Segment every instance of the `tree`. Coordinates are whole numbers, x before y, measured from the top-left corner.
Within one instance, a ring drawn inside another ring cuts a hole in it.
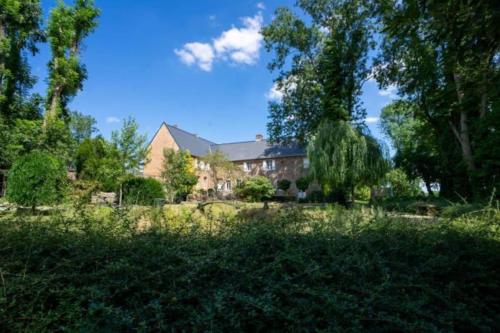
[[[97,132],[97,128],[94,126],[98,123],[92,116],[88,115],[84,115],[76,111],[71,112],[70,119],[70,128],[72,136],[78,145],[82,143],[85,139],[91,139],[92,135]]]
[[[191,193],[193,187],[197,184],[198,180],[195,172],[193,159],[189,151],[183,150],[176,151],[172,149],[164,149],[164,155],[163,170],[161,175],[171,202],[175,199],[181,200],[185,200],[186,196]]]
[[[146,135],[142,135],[138,133],[139,124],[134,119],[130,117],[124,120],[120,131],[112,131],[112,143],[117,150],[122,167],[127,173],[134,174],[138,172],[146,159],[148,150]]]
[[[9,173],[9,179],[6,196],[9,200],[23,206],[28,206],[35,210],[36,206],[60,203],[64,195],[64,191],[67,178],[66,170],[63,163],[54,157],[46,153],[40,152],[33,152],[18,159],[13,165]]]
[[[286,193],[289,189],[291,185],[291,181],[290,181],[286,179],[282,179],[278,181],[277,184],[278,189],[281,190]]]
[[[448,197],[457,193],[466,196],[488,193],[495,185],[490,179],[498,174],[499,168],[492,168],[488,161],[500,158],[498,150],[486,149],[487,156],[478,153],[498,135],[493,129],[491,120],[499,117],[500,90],[499,85],[500,53],[500,33],[497,26],[500,16],[497,4],[493,1],[440,1],[424,2],[416,0],[399,1],[393,0],[376,1],[376,13],[381,35],[381,52],[375,63],[377,81],[384,87],[391,85],[397,86],[400,95],[418,107],[418,113],[414,115],[427,126],[429,132],[434,132],[441,162],[445,166],[441,182],[442,193]]]
[[[439,150],[434,131],[430,130],[425,122],[416,115],[420,112],[417,105],[413,103],[405,101],[396,101],[384,107],[381,114],[381,126],[384,133],[390,140],[395,150],[394,162],[396,168],[401,168],[408,177],[412,180],[419,178],[423,180],[426,186],[428,193],[432,194],[432,184],[438,182],[444,177],[442,169],[448,167],[440,165]]]
[[[239,174],[241,170],[232,162],[227,159],[223,152],[216,150],[217,151],[211,152],[201,159],[204,163],[208,165],[209,171],[210,176],[214,185],[214,190],[217,195],[218,192],[218,186],[219,182],[225,179],[229,179],[234,178],[235,175]]]
[[[236,190],[236,194],[242,198],[250,201],[255,202],[266,200],[272,198],[275,192],[275,188],[273,186],[271,182],[267,177],[261,176],[257,176],[248,179],[243,182]]]
[[[360,131],[352,127],[348,122],[342,121],[326,121],[321,124],[316,134],[308,147],[308,153],[310,161],[310,168],[311,176],[321,184],[324,192],[328,194],[335,190],[340,189],[351,195],[351,200],[354,200],[354,190],[357,185],[369,185],[376,184],[385,174],[388,168],[388,164],[385,153],[375,139],[367,135],[363,135]]]
[[[278,9],[272,23],[262,30],[267,49],[275,52],[275,59],[269,64],[270,70],[280,70],[276,83],[279,90],[283,95],[281,101],[275,101],[270,104],[270,120],[268,130],[272,141],[285,142],[297,140],[302,143],[307,143],[324,120],[363,122],[365,111],[359,99],[363,82],[367,79],[370,72],[367,63],[368,51],[372,45],[370,27],[370,13],[364,0],[336,1],[300,0],[297,5],[310,16],[311,24],[307,25],[303,20],[285,8]]]
[[[80,53],[83,40],[94,30],[97,25],[96,19],[99,15],[99,11],[94,5],[93,0],[76,0],[74,6],[68,6],[61,1],[52,11],[49,20],[47,33],[51,48],[52,54],[52,58],[49,64],[49,82],[46,111],[44,121],[45,130],[53,122],[64,120],[66,124],[69,120],[69,113],[67,109],[67,104],[77,93],[83,86],[83,82],[87,76],[86,68],[80,61]]]
[[[42,14],[39,0],[0,0],[0,117],[4,117],[4,121],[9,122],[21,116],[26,105],[31,103],[38,98],[36,95],[31,99],[26,99],[28,90],[34,86],[35,78],[30,75],[30,69],[26,55],[27,51],[34,55],[38,52],[37,43],[43,41],[44,37],[41,28]]]
[[[308,177],[306,177],[302,176],[295,181],[297,189],[302,192],[305,192],[308,188],[310,184],[310,181]]]
[[[398,197],[407,197],[416,196],[421,193],[418,180],[410,180],[405,173],[405,172],[400,169],[393,169],[387,173],[385,177],[387,181],[390,185],[393,191],[393,194]]]
[[[117,192],[120,187],[120,183],[125,174],[125,170],[122,165],[119,154],[115,147],[103,138],[99,136],[93,139],[85,139],[79,146],[76,152],[75,161],[75,165],[78,178],[84,180],[90,180],[98,182],[100,190],[107,192]]]

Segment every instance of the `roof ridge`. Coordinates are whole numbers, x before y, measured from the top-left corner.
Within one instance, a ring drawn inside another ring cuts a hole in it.
[[[249,140],[245,141],[242,141],[232,142],[216,144],[214,145],[226,145],[233,144],[250,143],[263,142],[268,143],[268,141],[266,140],[259,141],[253,140]]]
[[[212,144],[210,145],[216,144],[216,143],[198,135],[187,131],[183,129],[176,126],[165,123],[167,127],[175,128],[175,129],[183,132],[190,135],[208,142]]]

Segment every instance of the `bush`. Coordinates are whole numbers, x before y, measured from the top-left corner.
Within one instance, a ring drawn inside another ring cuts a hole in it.
[[[360,186],[355,188],[355,199],[365,201],[369,201],[371,197],[371,191],[369,186]]]
[[[401,197],[409,197],[418,196],[421,192],[419,186],[418,181],[412,181],[408,179],[408,177],[404,171],[400,169],[394,169],[386,174],[386,178],[390,185],[393,191],[394,196]]]
[[[291,181],[290,181],[286,179],[282,179],[278,181],[277,184],[278,189],[283,191],[286,192],[288,191],[291,185]]]
[[[243,182],[236,190],[236,194],[243,199],[254,202],[266,200],[271,199],[275,192],[275,189],[272,184],[270,180],[266,177],[262,176],[258,176],[249,179]]]
[[[216,204],[218,209],[206,223],[198,222],[196,215],[201,213],[179,206],[148,210],[157,223],[156,227],[138,233],[129,231],[136,221],[123,210],[103,209],[100,218],[63,220],[61,224],[31,221],[25,216],[15,219],[0,219],[0,256],[4,283],[0,282],[0,332],[282,332],[286,331],[325,332],[499,332],[500,315],[498,309],[500,302],[498,264],[500,260],[499,230],[491,223],[500,219],[498,209],[476,217],[435,223],[413,223],[383,215],[366,216],[366,211],[335,208],[306,210],[284,209],[275,215],[262,215],[263,211],[243,217],[229,206]],[[136,219],[143,219],[144,214],[138,214]]]
[[[61,161],[49,154],[42,152],[33,152],[18,159],[14,164],[9,173],[8,184],[6,193],[8,200],[17,204],[34,208],[40,205],[48,205],[60,203],[64,197],[67,180],[67,173],[66,169]]]
[[[296,186],[300,191],[304,192],[308,189],[310,182],[308,178],[306,177],[301,177],[296,180]]]
[[[165,199],[165,195],[162,183],[154,178],[149,178],[136,177],[125,180],[122,184],[123,198],[123,203],[130,205],[130,204],[143,205],[154,205],[156,199]]]

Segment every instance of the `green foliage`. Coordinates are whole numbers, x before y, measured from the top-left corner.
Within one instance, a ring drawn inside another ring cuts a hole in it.
[[[93,134],[97,132],[97,128],[95,126],[98,122],[92,116],[88,115],[84,115],[81,113],[75,111],[71,112],[70,119],[70,125],[69,123],[71,133],[73,138],[79,146],[82,142],[87,139],[91,139]]]
[[[137,173],[147,157],[148,149],[146,135],[139,134],[138,130],[139,126],[137,122],[131,117],[124,120],[120,131],[112,131],[112,142],[119,154],[119,158],[123,169],[128,173],[133,174]]]
[[[303,192],[305,192],[308,188],[310,184],[310,181],[308,177],[306,177],[302,176],[295,181],[297,189],[298,189]]]
[[[393,169],[386,174],[386,179],[389,184],[390,185],[394,195],[400,197],[414,197],[420,195],[421,193],[418,180],[413,181],[409,180],[406,174],[403,170],[399,169]]]
[[[499,321],[498,264],[500,257],[499,231],[492,222],[500,218],[498,210],[484,211],[477,216],[429,223],[413,223],[384,215],[371,215],[361,211],[336,208],[303,210],[291,208],[264,215],[253,213],[251,208],[244,209],[246,214],[217,214],[204,225],[194,222],[197,213],[181,205],[163,210],[154,209],[135,214],[131,211],[93,208],[64,217],[52,216],[50,220],[32,221],[26,217],[0,219],[0,253],[3,281],[0,287],[0,330],[7,332],[87,331],[92,332],[155,331],[176,332],[235,332],[289,331],[299,327],[309,331],[343,332],[420,331],[497,331]],[[152,227],[144,231],[137,230],[138,220],[151,219]]]
[[[27,57],[28,53],[35,55],[38,51],[36,43],[43,41],[43,35],[41,29],[42,14],[39,0],[0,0],[0,117],[4,117],[7,122],[22,117],[26,117],[24,110],[31,102],[27,93],[37,80],[30,74],[30,69]]]
[[[328,193],[335,189],[339,188],[353,191],[355,186],[360,185],[369,185],[376,184],[384,175],[388,167],[386,155],[379,144],[372,138],[362,134],[348,123],[343,121],[337,122],[332,122],[328,121],[321,124],[318,131],[309,145],[308,150],[308,155],[311,162],[310,167],[310,171],[313,178],[317,180],[322,186],[325,193]]]
[[[436,175],[440,177],[441,193],[449,197],[459,194],[463,197],[488,196],[496,184],[490,180],[498,174],[498,167],[492,168],[488,162],[499,158],[499,151],[488,148],[498,135],[491,122],[485,123],[485,118],[498,119],[500,112],[499,64],[497,56],[500,50],[500,40],[497,27],[500,16],[496,3],[492,1],[478,1],[463,3],[459,1],[443,1],[423,2],[415,0],[400,1],[376,1],[375,14],[380,23],[381,37],[380,54],[374,63],[376,67],[375,76],[381,87],[396,86],[400,95],[413,105],[416,111],[408,117],[423,127],[413,145],[418,146],[416,160],[408,160],[422,173],[426,164],[441,171]],[[403,160],[407,162],[410,152],[403,151]],[[425,159],[426,155],[436,156],[437,160]],[[421,151],[428,147],[433,149]]]
[[[286,179],[282,179],[278,181],[277,184],[278,189],[279,189],[285,192],[288,191],[291,185],[291,181]]]
[[[240,186],[236,188],[236,194],[240,197],[244,199],[252,202],[256,202],[270,199],[275,193],[275,189],[272,184],[270,180],[266,177],[262,176],[258,176],[247,179]]]
[[[69,112],[67,109],[67,104],[77,93],[83,86],[83,82],[87,76],[86,68],[80,61],[81,44],[86,37],[94,30],[97,25],[96,21],[99,15],[99,11],[94,5],[93,0],[76,0],[73,6],[69,6],[62,2],[58,2],[57,6],[52,10],[50,15],[47,30],[47,34],[51,49],[52,54],[52,58],[49,64],[49,84],[47,96],[47,111],[45,115],[45,127],[49,128],[55,120],[60,120],[69,121]]]
[[[359,200],[367,202],[371,199],[371,190],[369,186],[357,186],[355,189],[354,195],[356,200]]]
[[[164,155],[163,170],[161,175],[166,188],[167,192],[171,198],[171,203],[174,199],[181,200],[185,200],[187,195],[191,193],[199,178],[196,175],[194,167],[194,162],[189,151],[178,150],[177,152],[172,149],[164,149]]]
[[[75,164],[78,178],[82,180],[89,180],[98,182],[100,189],[106,192],[113,192],[118,191],[121,179],[125,175],[125,171],[121,163],[118,151],[102,137],[99,136],[93,139],[85,139],[80,145],[77,150],[75,160]]]
[[[270,51],[274,51],[275,57],[269,65],[269,69],[278,71],[279,75],[276,81],[277,88],[283,95],[282,100],[270,102],[268,130],[272,141],[284,142],[297,140],[305,145],[314,134],[324,120],[339,121],[353,121],[361,123],[365,117],[365,111],[359,99],[362,85],[370,73],[367,63],[367,55],[372,43],[371,39],[369,10],[365,1],[330,1],[300,0],[296,5],[304,12],[298,15],[286,8],[278,8],[271,24],[262,29],[266,48]]]
[[[213,184],[219,184],[219,181],[222,180],[233,179],[242,172],[233,162],[229,161],[225,154],[218,150],[217,150],[206,155],[202,160],[209,168],[210,176]],[[218,186],[214,185],[215,196],[218,192]]]
[[[6,194],[9,201],[25,206],[34,207],[41,205],[56,204],[61,202],[64,194],[67,177],[66,170],[63,164],[54,157],[46,153],[38,152],[34,152],[20,158],[15,162],[10,171],[8,185]]]
[[[134,177],[126,180],[122,183],[123,199],[123,203],[131,205],[131,204],[138,205],[155,205],[155,199],[165,199],[165,194],[163,186],[161,182],[155,179],[151,178]]]

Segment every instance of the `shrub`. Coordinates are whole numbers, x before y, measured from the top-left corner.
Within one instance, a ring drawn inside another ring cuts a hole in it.
[[[134,177],[126,180],[122,183],[123,199],[123,203],[127,204],[150,205],[154,205],[156,199],[165,199],[165,195],[162,183],[154,178],[150,178]]]
[[[64,196],[67,178],[67,173],[66,169],[61,161],[49,154],[42,152],[33,152],[20,158],[14,163],[10,172],[7,190],[7,196],[8,200],[17,204],[34,208],[40,205],[47,205],[60,203]]]
[[[398,197],[402,197],[404,196],[409,197],[418,196],[421,192],[419,188],[418,181],[413,181],[409,180],[406,174],[403,170],[399,169],[394,169],[386,174],[386,178],[391,186],[394,195]]]
[[[309,202],[316,203],[321,203],[325,201],[325,197],[322,191],[314,191],[309,194],[308,198],[307,198]]]
[[[275,189],[272,184],[270,180],[266,177],[262,176],[258,176],[249,179],[242,183],[236,190],[236,194],[240,197],[246,200],[254,202],[271,199],[275,192]]]
[[[296,180],[296,186],[300,191],[304,192],[308,189],[310,182],[308,178],[306,177],[301,177]]]
[[[291,185],[291,181],[290,181],[286,179],[282,179],[278,181],[277,184],[278,189],[283,190],[281,191],[287,192],[289,189]]]
[[[365,201],[369,201],[371,197],[371,191],[369,186],[360,186],[355,188],[355,199]]]

